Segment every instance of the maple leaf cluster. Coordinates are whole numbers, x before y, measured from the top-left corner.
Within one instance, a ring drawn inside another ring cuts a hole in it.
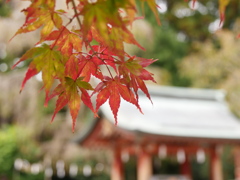
[[[67,12],[61,9],[56,9],[56,0],[30,0],[30,6],[22,10],[26,17],[25,23],[19,29],[15,35],[30,32],[41,28],[40,33],[40,39],[36,46],[26,52],[14,66],[23,61],[32,59],[22,83],[21,91],[29,79],[40,72],[42,73],[43,87],[46,93],[46,103],[54,97],[57,97],[56,106],[52,119],[53,120],[57,112],[60,111],[66,104],[70,109],[73,123],[72,128],[74,130],[76,119],[80,108],[81,102],[88,106],[96,116],[101,105],[108,101],[114,116],[117,124],[117,115],[120,104],[121,98],[133,104],[141,111],[138,101],[138,91],[142,90],[151,101],[150,96],[144,81],[149,80],[155,82],[151,74],[145,68],[156,60],[150,59],[144,59],[127,54],[124,49],[124,43],[129,43],[135,45],[143,49],[139,43],[135,40],[133,35],[129,29],[136,17],[137,10],[135,0],[65,0],[69,11]],[[157,8],[154,0],[139,0],[142,4],[147,3],[157,18]],[[96,94],[96,107],[93,106],[93,94]],[[99,80],[92,82],[93,77]],[[94,83],[99,82],[96,86]]]

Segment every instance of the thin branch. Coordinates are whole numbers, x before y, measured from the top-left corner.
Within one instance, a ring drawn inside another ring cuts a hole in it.
[[[77,12],[77,8],[76,4],[74,0],[71,0],[73,6],[74,14],[77,19],[79,25],[82,30],[82,26],[81,21],[79,17]]]
[[[78,15],[77,9],[76,6],[77,8],[75,1],[73,0],[71,0],[73,6],[74,12],[74,17],[78,18],[77,19],[77,21],[80,27],[81,30],[82,28],[82,24],[80,19]],[[100,54],[94,50],[92,46],[88,40],[85,40],[86,43],[90,48],[93,52],[93,56],[95,54],[97,54],[95,55]],[[112,79],[113,79],[113,76],[109,68],[105,62],[104,62],[102,58],[98,57],[101,61],[102,60],[106,67]]]

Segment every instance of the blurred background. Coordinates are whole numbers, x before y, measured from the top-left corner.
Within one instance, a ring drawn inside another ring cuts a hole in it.
[[[20,86],[29,62],[20,63],[16,69],[12,70],[11,66],[31,47],[38,41],[39,35],[38,31],[31,33],[19,35],[10,42],[9,41],[16,31],[24,22],[24,16],[20,11],[29,4],[25,1],[12,0],[8,3],[4,0],[0,0],[0,117],[0,180],[9,180],[32,179],[36,180],[49,179],[76,179],[103,180],[110,179],[109,175],[111,163],[107,152],[83,149],[71,141],[76,134],[72,134],[70,117],[68,109],[63,109],[56,117],[54,123],[50,124],[51,117],[56,103],[52,100],[47,107],[44,107],[44,93],[40,90],[42,85],[40,75],[28,82],[23,92],[19,94]],[[126,45],[127,51],[140,57],[158,59],[150,68],[158,84],[170,86],[191,87],[217,89],[224,89],[227,93],[227,100],[233,113],[238,117],[240,116],[240,73],[239,69],[240,43],[236,37],[240,32],[240,2],[236,0],[230,1],[226,13],[226,20],[222,26],[219,19],[218,2],[214,0],[203,0],[196,2],[194,8],[191,1],[157,0],[159,7],[159,15],[161,19],[161,26],[157,25],[155,18],[150,9],[144,8],[145,19],[135,21],[132,29],[136,38],[146,51],[141,50],[134,46]],[[222,159],[224,160],[224,178],[229,179],[234,178],[232,160],[228,153],[232,147],[225,147]],[[125,165],[126,179],[131,179],[130,172],[135,170],[131,158]],[[79,117],[76,132],[81,132],[89,122],[83,117]],[[206,173],[203,168],[193,179],[200,180],[206,180]],[[174,163],[167,163],[171,161],[166,159],[165,168],[174,169]],[[198,164],[194,162],[194,168],[198,169]],[[140,7],[138,11],[143,11]]]

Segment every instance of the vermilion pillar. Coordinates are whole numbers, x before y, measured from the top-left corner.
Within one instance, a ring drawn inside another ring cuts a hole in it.
[[[138,155],[137,170],[137,180],[149,180],[151,178],[152,174],[152,160],[151,155],[143,150],[142,149]]]
[[[112,169],[111,172],[111,180],[124,180],[123,168],[123,164],[121,158],[121,151],[119,149],[115,149],[113,153]]]
[[[191,180],[192,178],[191,167],[190,160],[190,156],[189,158],[188,154],[186,154],[186,158],[185,162],[183,162],[180,166],[180,168],[181,174],[186,176],[190,178]]]
[[[220,147],[216,148],[214,145],[210,151],[210,179],[213,180],[223,180],[222,164],[221,161],[221,152],[219,148]]]

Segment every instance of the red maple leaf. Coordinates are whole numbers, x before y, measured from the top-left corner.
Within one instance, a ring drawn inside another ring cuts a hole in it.
[[[151,100],[150,95],[146,86],[144,82],[144,80],[150,80],[154,82],[156,82],[152,76],[154,75],[143,68],[146,67],[156,61],[156,60],[140,58],[132,57],[126,61],[122,62],[119,67],[119,72],[120,76],[124,76],[123,77],[122,81],[127,84],[129,88],[133,88],[134,91],[137,98],[138,100],[138,96],[137,92],[139,88],[140,89],[145,93],[147,97]]]
[[[79,61],[79,66],[80,76],[83,77],[84,77],[84,81],[90,82],[89,81],[92,75],[98,78],[99,79],[103,79],[103,75],[99,67],[99,65],[101,62],[102,61],[97,58],[92,57],[94,56],[88,56],[86,57],[80,54],[78,57]]]
[[[117,55],[112,52],[106,47],[105,47],[98,45],[94,45],[89,52],[89,53],[92,57],[94,62],[98,65],[108,65],[112,67],[115,71],[117,71],[116,68],[116,62],[117,60],[112,57]]]
[[[117,116],[120,104],[121,98],[121,97],[128,102],[129,102],[135,105],[139,110],[142,113],[141,109],[136,98],[135,98],[134,94],[125,84],[121,83],[121,79],[117,76],[113,79],[109,78],[104,79],[106,80],[102,82],[98,84],[98,85],[93,93],[93,94],[97,92],[98,92],[97,99],[96,110],[97,112],[102,104],[104,104],[109,98],[109,104],[114,116],[115,120],[115,124],[117,124]]]
[[[71,78],[75,80],[79,77],[80,73],[79,66],[79,60],[76,56],[76,54],[72,54],[69,58],[65,65],[65,76],[71,77]]]
[[[70,109],[70,113],[72,117],[72,131],[74,132],[76,121],[77,116],[80,109],[81,101],[92,110],[95,115],[96,116],[97,116],[96,112],[94,109],[88,93],[86,90],[93,90],[92,86],[89,83],[82,80],[84,78],[79,78],[75,80],[68,77],[66,77],[64,81],[56,87],[52,93],[47,99],[47,101],[48,101],[53,98],[53,97],[58,96],[58,98],[56,102],[56,106],[52,117],[52,121],[54,120],[56,113],[60,111],[64,106],[68,105],[69,109]]]
[[[43,40],[48,41],[55,41],[52,45],[52,47],[57,46],[59,51],[60,51],[65,55],[70,55],[75,52],[73,51],[80,52],[82,51],[82,40],[79,34],[76,33],[72,31],[69,31],[67,28],[63,26],[61,29],[51,32],[46,38],[42,39],[43,42]]]

